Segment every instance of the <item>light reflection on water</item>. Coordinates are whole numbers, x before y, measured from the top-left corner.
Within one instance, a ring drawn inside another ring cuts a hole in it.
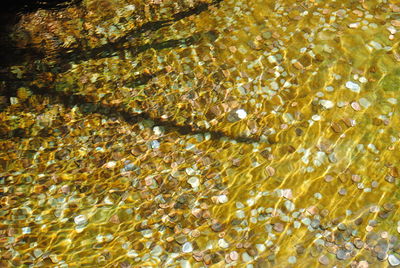
[[[57,59],[42,61],[51,70],[41,74],[18,90],[18,103],[10,106],[1,114],[5,134],[21,127],[27,133],[23,138],[2,139],[1,155],[3,171],[2,221],[5,239],[0,244],[7,252],[2,264],[68,265],[143,266],[193,265],[240,266],[251,263],[257,267],[308,267],[320,264],[346,266],[353,262],[363,268],[366,260],[372,266],[400,263],[397,226],[398,140],[398,40],[389,36],[398,29],[398,15],[393,4],[375,3],[268,1],[222,1],[207,8],[203,3],[192,16],[172,15],[191,7],[166,11],[156,4],[150,6],[157,16],[151,17],[146,5],[138,3],[99,1],[110,8],[99,12],[92,1],[83,2],[89,13],[84,16],[86,35],[79,31],[79,11],[71,9],[71,23],[50,31],[72,49]],[[157,25],[142,32],[133,30],[133,38],[125,38],[125,34],[153,19],[172,19],[168,24]],[[20,24],[20,30],[36,33],[35,14]],[[73,63],[64,70],[51,72],[63,59]],[[77,49],[73,39],[84,40],[87,47]],[[14,67],[25,73],[30,69],[27,65]],[[45,38],[45,33],[38,33],[31,38]],[[237,110],[244,110],[246,114],[242,120]],[[82,101],[98,103],[93,108]],[[143,21],[136,20],[132,13],[142,17]],[[73,93],[77,95],[69,101],[67,96]]]

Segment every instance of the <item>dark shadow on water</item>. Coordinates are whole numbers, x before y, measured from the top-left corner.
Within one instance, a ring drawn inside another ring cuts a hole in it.
[[[56,52],[58,53],[60,59],[70,61],[77,63],[84,60],[106,57],[114,52],[125,49],[124,45],[130,41],[141,36],[142,34],[147,32],[156,31],[160,29],[168,26],[173,23],[193,15],[197,15],[205,11],[210,7],[218,4],[224,0],[215,0],[210,3],[201,3],[185,11],[179,12],[173,15],[171,19],[167,20],[153,21],[145,23],[141,26],[130,31],[123,36],[113,41],[98,47],[90,49],[84,48],[83,47],[72,49],[64,49]]]
[[[69,108],[78,107],[82,114],[98,113],[107,118],[117,117],[121,120],[133,125],[143,120],[152,120],[156,125],[165,127],[166,131],[175,131],[182,135],[190,135],[210,133],[211,139],[218,140],[223,137],[234,140],[241,143],[248,143],[259,142],[259,138],[253,137],[236,137],[220,131],[214,131],[195,126],[189,123],[185,125],[181,125],[172,120],[166,120],[153,116],[148,112],[137,113],[130,111],[122,104],[103,104],[89,96],[74,94],[70,92],[56,91],[48,87],[39,88],[39,87],[34,86],[30,88],[35,95],[50,97],[49,100],[52,104],[62,104],[64,107]],[[132,79],[131,83],[136,87],[147,84],[151,79],[166,72],[164,69],[154,74],[141,74]],[[1,139],[5,139],[15,137],[22,138],[26,138],[27,134],[23,128],[17,128],[11,133],[5,133],[0,136]],[[46,136],[51,134],[42,133],[42,135]]]
[[[260,142],[259,138],[253,137],[236,137],[220,131],[214,131],[188,124],[186,125],[181,125],[172,120],[165,120],[157,117],[153,117],[149,112],[145,112],[137,113],[129,111],[124,105],[118,104],[104,104],[94,100],[87,96],[55,91],[48,88],[34,88],[33,93],[37,95],[46,96],[50,97],[50,101],[62,104],[65,108],[79,107],[82,114],[98,113],[107,118],[116,117],[125,122],[132,125],[144,120],[151,120],[158,126],[163,126],[166,131],[175,131],[182,135],[190,135],[210,133],[211,139],[218,140],[223,137],[234,140],[241,143],[247,143]],[[141,75],[137,78],[136,85],[144,84],[153,77],[165,71],[161,71],[157,74],[149,75],[146,77]]]
[[[197,15],[206,10],[211,6],[219,4],[223,0],[215,0],[210,3],[201,3],[196,6],[185,11],[174,14],[170,20],[165,20],[146,23],[114,41],[98,47],[90,49],[83,48],[69,49],[62,49],[57,52],[58,65],[63,67],[43,66],[43,71],[50,71],[57,73],[68,71],[72,63],[77,63],[93,59],[98,59],[116,56],[121,52],[125,50],[130,50],[133,55],[137,55],[149,49],[153,49],[158,50],[193,45],[200,39],[205,37],[213,41],[217,38],[217,34],[214,30],[204,33],[197,33],[185,38],[177,39],[173,39],[161,42],[155,42],[143,45],[137,47],[129,45],[129,41],[139,37],[144,33],[158,30],[180,20],[193,15]],[[68,92],[56,91],[52,85],[41,88],[30,85],[29,87],[35,95],[48,96],[53,103],[59,103],[63,105],[67,108],[71,108],[75,106],[79,107],[81,112],[85,114],[94,113],[98,113],[107,118],[116,116],[122,120],[130,124],[135,124],[144,119],[151,120],[158,126],[163,126],[168,131],[175,131],[183,135],[189,135],[210,133],[212,139],[217,140],[224,137],[230,139],[243,143],[259,142],[259,138],[249,137],[235,137],[221,131],[214,131],[201,128],[189,123],[186,125],[181,125],[174,121],[153,117],[149,112],[135,113],[130,111],[123,105],[102,104],[89,97]],[[15,96],[17,88],[29,82],[35,80],[36,75],[32,73],[20,79],[15,78],[3,72],[0,67],[0,81],[5,81],[7,85],[5,94],[0,94],[8,97]],[[16,55],[12,64],[15,65],[22,59],[26,61],[27,57],[34,59],[42,59],[45,55],[40,54],[33,48],[27,48],[9,52],[12,56]],[[153,78],[166,71],[160,71],[153,74],[142,74],[126,81],[124,86],[133,87],[144,85]],[[0,138],[5,139],[15,137],[23,138],[26,137],[25,129],[17,128],[12,133],[8,133],[0,136]],[[79,3],[79,0],[74,2]]]

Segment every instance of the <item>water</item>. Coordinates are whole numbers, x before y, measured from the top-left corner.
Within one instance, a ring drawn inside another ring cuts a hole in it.
[[[18,80],[2,84],[16,91],[0,115],[1,130],[2,238],[0,243],[3,265],[134,267],[139,266],[170,267],[230,267],[298,267],[329,266],[380,267],[400,263],[398,235],[398,147],[399,131],[398,102],[400,53],[398,43],[399,7],[387,2],[257,1],[203,1],[177,2],[157,1],[147,4],[137,1],[82,1],[82,5],[61,11],[40,11],[25,16],[17,26],[13,37],[21,45],[43,43],[44,58],[27,61],[9,68]]]

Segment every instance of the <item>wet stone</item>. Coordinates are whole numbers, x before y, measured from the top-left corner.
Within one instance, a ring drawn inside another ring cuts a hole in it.
[[[355,225],[361,225],[363,221],[363,219],[361,218],[357,218],[354,222]]]
[[[87,219],[85,215],[78,215],[80,216],[76,216],[74,219],[75,224],[78,225],[83,225],[87,224]]]
[[[319,228],[320,224],[320,221],[318,220],[312,220],[310,226],[311,224],[311,227],[315,229]]]
[[[383,206],[384,210],[388,211],[388,212],[393,210],[394,208],[394,204],[390,203],[385,203]]]
[[[334,177],[330,175],[325,175],[324,179],[326,182],[330,182],[334,180]]]
[[[387,253],[383,252],[378,252],[377,255],[377,259],[380,261],[385,261],[388,257]]]
[[[337,133],[342,133],[343,131],[343,130],[340,124],[336,122],[332,122],[331,125],[332,130]]]
[[[288,259],[288,263],[293,264],[295,264],[297,262],[297,258],[294,256],[290,256]]]
[[[360,261],[357,266],[357,268],[368,268],[369,267],[369,263],[366,261]]]
[[[192,255],[194,259],[198,262],[201,262],[203,259],[203,254],[198,252],[194,252],[196,253],[192,253],[194,254]]]
[[[41,249],[34,249],[34,251],[33,252],[35,257],[38,258],[41,256],[42,256],[43,252]]]
[[[347,190],[345,188],[341,188],[338,192],[340,196],[341,195],[343,196],[347,194]]]
[[[359,103],[354,101],[355,102],[351,102],[351,104],[350,104],[352,108],[356,111],[360,111],[361,109],[361,107]]]
[[[357,249],[361,249],[364,245],[364,242],[360,239],[355,239],[353,243],[354,245]]]
[[[296,246],[296,252],[299,256],[300,255],[304,254],[305,250],[305,247],[301,245],[297,245],[299,246]]]
[[[337,259],[341,260],[345,260],[349,258],[350,256],[349,252],[342,249],[338,249],[336,253],[336,255]]]
[[[354,245],[350,242],[346,242],[344,246],[345,249],[351,252],[354,248]]]
[[[389,215],[389,212],[384,211],[380,211],[378,214],[378,215],[381,219],[385,219],[389,217],[390,213]]]
[[[360,86],[357,84],[351,81],[347,81],[349,82],[346,82],[345,87],[346,85],[346,88],[356,93],[359,93],[360,91]]]
[[[187,237],[183,235],[178,235],[180,236],[175,237],[175,240],[177,243],[182,245],[183,244],[187,241]]]
[[[239,255],[236,251],[232,251],[229,255],[231,259],[231,260],[235,261],[238,260],[239,256]]]
[[[251,256],[254,257],[258,255],[258,251],[257,249],[252,247],[252,248],[247,249],[247,253]]]
[[[282,232],[284,229],[284,225],[281,223],[276,223],[273,225],[273,229],[277,232]]]
[[[225,239],[219,239],[218,241],[218,245],[222,248],[228,248],[229,246],[229,245],[226,241]]]
[[[211,229],[215,232],[219,232],[223,231],[224,227],[224,225],[218,222],[217,223],[213,223],[211,226]]]
[[[391,266],[399,266],[400,264],[400,256],[396,254],[390,254],[388,257],[388,261]]]
[[[323,256],[320,256],[318,260],[320,264],[325,265],[325,266],[329,264],[329,258],[325,255],[321,255]]]
[[[242,253],[242,259],[244,262],[248,262],[252,261],[252,257],[246,252]]]
[[[377,246],[375,246],[380,248],[378,250],[383,252],[387,252],[389,248],[389,244],[387,240],[382,238],[383,239],[379,239],[378,242]]]
[[[386,177],[385,175],[385,180],[390,183],[394,183],[395,182],[395,178],[393,176],[389,175],[387,175]]]
[[[187,253],[189,253],[193,251],[193,247],[191,243],[189,242],[187,242],[183,244],[182,248],[182,252]]]
[[[341,223],[338,225],[338,229],[341,231],[345,231],[347,228],[347,226],[345,224]]]

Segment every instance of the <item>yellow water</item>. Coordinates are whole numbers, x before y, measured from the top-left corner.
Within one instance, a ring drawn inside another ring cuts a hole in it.
[[[2,266],[85,267],[206,267],[322,267],[321,255],[329,261],[328,267],[364,266],[385,267],[399,258],[398,226],[399,107],[397,103],[400,86],[399,47],[400,8],[392,1],[219,1],[120,1],[92,0],[59,12],[42,10],[25,16],[17,26],[13,38],[23,46],[43,39],[42,49],[48,56],[37,63],[28,62],[11,68],[18,78],[33,72],[36,77],[20,86],[14,103],[1,112],[0,168],[2,196],[0,253]],[[246,111],[246,118],[229,122],[237,109]],[[147,31],[148,22],[170,20]],[[360,239],[369,245],[354,249],[353,242]],[[87,218],[87,223],[80,225],[75,222],[80,214]],[[221,231],[211,228],[216,221],[224,225]],[[16,129],[24,131],[23,137],[12,137]],[[190,242],[192,248],[183,253],[184,242]],[[350,253],[343,261],[338,250]],[[238,261],[228,256],[233,252],[238,252]],[[33,68],[35,64],[45,67],[43,72]],[[355,92],[347,88],[356,85],[360,88]],[[383,252],[376,244],[389,246]],[[185,16],[187,10],[195,13],[191,16]]]

